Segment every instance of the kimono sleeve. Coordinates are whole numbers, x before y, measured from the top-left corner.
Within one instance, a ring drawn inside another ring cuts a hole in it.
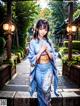
[[[35,65],[36,63],[36,57],[34,45],[34,41],[32,40],[30,43],[29,47],[29,51],[28,58],[30,61],[31,65]]]
[[[55,64],[56,61],[56,57],[57,59],[58,55],[55,50],[55,49],[51,40],[49,40],[49,41],[51,45],[52,58],[52,59],[54,62]]]

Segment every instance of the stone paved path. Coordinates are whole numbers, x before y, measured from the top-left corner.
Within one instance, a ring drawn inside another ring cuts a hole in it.
[[[22,60],[22,62],[17,65],[16,68],[16,74],[13,76],[12,80],[11,80],[7,82],[2,90],[11,91],[28,91],[29,83],[29,77],[30,69],[30,65],[28,60]]]
[[[21,60],[23,61],[17,65],[17,71],[16,75],[13,76],[12,80],[8,81],[5,85],[1,91],[0,89],[0,103],[2,98],[3,100],[7,101],[7,105],[4,105],[7,106],[38,106],[37,101],[37,97],[36,92],[34,93],[32,97],[30,95],[28,91],[29,91],[29,80],[30,66],[29,62],[26,58],[25,60]],[[51,102],[52,106],[79,106],[80,102],[80,88],[78,88],[78,86],[65,77],[62,76],[62,64],[60,59],[58,58],[57,57],[56,64],[58,71],[59,82],[58,87],[59,97],[56,97],[53,92],[53,88],[52,86],[51,98],[52,96]],[[0,105],[0,106],[5,106],[3,105]]]
[[[3,88],[2,91],[28,91],[29,89],[28,90],[29,86],[29,80],[30,66],[29,62],[26,58],[25,60],[22,60],[22,62],[18,64],[16,69],[17,71],[17,72],[15,76],[13,76],[12,80],[8,81]],[[73,89],[71,90],[76,89],[74,90],[78,89],[78,86],[65,77],[62,76],[62,64],[61,59],[57,58],[56,62],[56,66],[58,71],[59,83],[58,90],[60,91],[69,90]]]

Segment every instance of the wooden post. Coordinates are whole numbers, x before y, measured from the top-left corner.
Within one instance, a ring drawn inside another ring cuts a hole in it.
[[[69,48],[68,55],[68,60],[71,60],[72,58],[72,31],[70,31],[68,37],[69,35],[69,39],[68,48]],[[73,16],[73,2],[71,2],[70,1],[68,10],[69,16],[69,26],[72,26]]]
[[[7,32],[7,59],[10,59],[11,57],[11,50],[12,40],[11,36],[11,32],[10,30],[8,34]],[[11,8],[12,1],[10,0],[9,0],[7,2],[7,20],[9,23],[12,19]]]

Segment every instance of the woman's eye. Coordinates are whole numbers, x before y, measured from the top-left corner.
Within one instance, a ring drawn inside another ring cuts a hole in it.
[[[38,29],[41,30],[47,31],[47,29]]]
[[[47,29],[44,30],[47,31]]]
[[[38,29],[41,30],[43,29]]]
[[[41,27],[39,30],[43,30]]]

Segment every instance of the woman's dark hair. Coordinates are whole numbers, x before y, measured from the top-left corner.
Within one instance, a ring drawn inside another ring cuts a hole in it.
[[[48,39],[47,35],[49,30],[49,25],[48,21],[40,19],[37,23],[36,26],[34,34],[34,39],[38,39],[39,41],[38,36],[38,30],[41,28],[47,29],[47,32],[45,36],[44,37],[51,47],[51,44]]]
[[[49,25],[48,21],[40,19],[37,23],[36,26],[34,35],[35,36],[33,37],[38,39],[38,30],[41,28],[47,29],[47,34],[44,36],[47,40],[47,36],[49,29]]]

